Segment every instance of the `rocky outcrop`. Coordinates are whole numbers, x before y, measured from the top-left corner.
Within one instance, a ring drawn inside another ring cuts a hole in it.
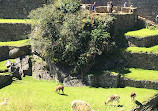
[[[32,66],[32,76],[37,79],[44,79],[49,80],[53,78],[51,77],[48,70],[47,69],[46,62],[36,55],[33,55]]]
[[[12,83],[12,75],[8,74],[0,74],[0,88],[1,88]]]

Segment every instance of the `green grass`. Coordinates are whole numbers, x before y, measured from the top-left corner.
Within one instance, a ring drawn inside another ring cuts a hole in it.
[[[7,70],[8,69],[5,64],[7,60],[3,61],[1,61],[0,64],[0,70],[3,71]],[[12,62],[14,62],[14,59],[8,59]]]
[[[124,70],[120,71],[119,70],[118,73],[119,73],[123,76],[127,78],[133,79],[136,80],[145,80],[154,81],[158,81],[158,71],[152,70],[148,70],[136,68],[127,68],[123,71]],[[113,73],[116,73],[117,71],[115,72]]]
[[[129,36],[140,37],[144,37],[151,36],[158,35],[158,29],[152,30],[154,29],[143,29],[135,31],[130,31],[126,33],[125,32],[125,36]]]
[[[144,47],[128,47],[125,51],[129,52],[129,51],[133,53],[141,52],[144,53],[148,52],[149,53],[158,53],[158,45],[151,47],[148,48]]]
[[[30,45],[30,39],[24,39],[26,40],[13,41],[4,42],[0,42],[0,46],[23,46]]]
[[[5,98],[8,98],[8,105],[6,106],[0,106],[0,110],[3,111],[71,111],[71,102],[74,100],[83,100],[88,102],[92,108],[96,111],[128,111],[137,105],[130,100],[130,93],[134,91],[135,93],[136,91],[137,95],[136,100],[137,100],[142,103],[157,94],[158,94],[158,90],[145,89],[141,88],[134,88],[130,87],[120,88],[110,88],[108,89],[104,88],[100,88],[80,87],[65,87],[64,93],[68,95],[67,96],[63,95],[58,95],[60,94],[55,93],[55,88],[57,84],[57,83],[53,82],[53,81],[37,80],[32,79],[32,77],[26,77],[21,81],[15,82],[8,86],[1,89],[0,90],[0,102],[3,102]],[[108,105],[105,106],[104,102],[105,102],[108,97],[109,96],[113,94],[117,94],[120,95],[121,99],[120,100],[120,105],[124,106],[123,107],[119,107]]]
[[[30,19],[0,19],[0,23],[18,23],[31,24],[33,21]]]
[[[0,75],[7,75],[5,74],[9,75],[7,74],[12,75],[11,73],[7,72],[3,73],[0,73]]]

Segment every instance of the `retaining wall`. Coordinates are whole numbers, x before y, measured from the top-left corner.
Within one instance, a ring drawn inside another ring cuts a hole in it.
[[[10,23],[11,24],[7,23],[0,23],[0,41],[9,41],[22,40],[28,38],[28,34],[32,33],[31,32],[31,25],[29,24],[18,23],[14,24]]]
[[[147,47],[156,45],[158,42],[158,35],[154,36],[142,37],[138,37],[126,36],[126,37],[129,42],[130,47],[131,46],[142,47]]]
[[[27,18],[28,15],[30,11],[39,7],[43,6],[43,3],[44,5],[46,0],[0,0],[0,18],[12,18],[16,19],[18,18],[20,19]]]
[[[154,89],[158,90],[158,82],[153,81],[141,80],[135,80],[127,78],[121,77],[120,78],[120,87],[131,86],[129,87],[143,88]]]
[[[86,84],[86,85],[90,86],[99,87],[120,87],[118,86],[119,84],[119,75],[114,75],[109,73],[111,72],[104,72],[104,74],[98,75],[94,75],[90,74],[92,75],[87,75],[84,79],[84,80]]]
[[[123,56],[127,62],[129,67],[133,67],[147,69],[158,70],[158,54],[146,53],[135,53],[125,52],[124,51]]]

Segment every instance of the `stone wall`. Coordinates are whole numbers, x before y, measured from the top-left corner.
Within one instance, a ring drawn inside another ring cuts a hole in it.
[[[154,89],[158,90],[158,82],[153,81],[141,80],[135,80],[127,78],[121,77],[120,78],[120,87],[131,86],[129,87],[143,88]]]
[[[126,37],[128,41],[130,46],[143,47],[147,47],[156,45],[158,40],[158,35],[154,36],[142,37],[138,37],[126,36]]]
[[[7,46],[0,46],[0,62],[1,60],[5,60],[5,59],[9,58],[9,47]]]
[[[127,31],[133,28],[137,23],[138,18],[136,10],[132,10],[135,12],[129,13],[106,13],[109,15],[114,17],[115,19],[114,24],[114,28],[111,30],[118,30],[116,31],[114,32],[117,34],[119,33],[117,31]],[[103,9],[106,7],[99,7],[101,8],[97,10],[101,12],[103,12],[101,13],[94,13],[94,15],[98,15],[99,17],[99,15],[104,16],[106,16],[106,14],[101,14],[104,12],[103,11]]]
[[[86,84],[86,85],[96,87],[120,87],[118,86],[119,84],[119,75],[114,75],[109,73],[111,72],[106,71],[108,72],[104,72],[103,74],[99,75],[94,75],[90,74],[92,75],[87,75],[84,79],[84,80]]]
[[[129,67],[135,67],[139,68],[148,69],[158,70],[158,54],[146,53],[135,53],[125,52],[124,51],[123,56],[127,62]]]
[[[17,19],[21,18],[19,19],[27,18],[29,12],[32,10],[42,6],[44,3],[45,5],[45,0],[0,0],[0,18],[12,18],[16,19],[19,18]]]
[[[0,88],[1,88],[7,85],[11,84],[12,80],[12,75],[4,74],[6,75],[0,75]]]
[[[14,24],[10,23],[11,24],[5,23],[0,23],[0,41],[11,41],[20,40],[28,38],[28,34],[32,33],[31,32],[31,25],[29,24],[18,23]]]
[[[118,8],[118,10],[120,10],[124,3],[125,2],[127,2],[128,6],[133,5],[133,6],[138,8],[138,15],[149,19],[155,21],[155,18],[158,13],[158,6],[157,8],[158,4],[158,0],[110,0],[113,1],[114,6],[117,6]],[[96,0],[98,7],[99,5],[104,6],[105,6],[108,4],[106,3],[110,1],[108,0]],[[83,3],[91,3],[91,4],[95,1],[93,0],[82,0]]]
[[[138,18],[136,13],[128,13],[124,14],[111,14],[116,18],[115,27],[116,29],[120,31],[124,31],[122,30],[126,31],[131,29],[136,25],[137,21]]]

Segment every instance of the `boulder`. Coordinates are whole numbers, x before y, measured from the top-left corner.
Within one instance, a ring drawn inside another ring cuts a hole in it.
[[[29,56],[28,55],[26,56],[22,59],[22,70],[24,75],[28,75],[31,76],[32,74],[32,64]]]
[[[24,77],[25,76],[23,72],[21,62],[20,58],[16,58],[15,60],[15,64],[17,68],[18,66],[20,68],[19,72],[22,77]]]
[[[16,58],[21,57],[25,55],[29,55],[31,52],[31,46],[30,45],[26,45],[28,46],[16,47],[9,51],[9,57],[12,58]]]
[[[14,63],[9,60],[7,60],[6,65],[8,69],[8,72],[12,74],[14,78],[15,77],[18,78],[20,81],[22,79],[20,73],[20,67],[17,67]]]

